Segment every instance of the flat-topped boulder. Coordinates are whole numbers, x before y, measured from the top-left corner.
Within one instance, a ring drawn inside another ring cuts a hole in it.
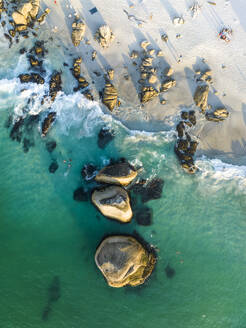
[[[103,48],[105,48],[109,47],[112,42],[113,41],[115,37],[109,26],[105,25],[104,25],[100,27],[99,28],[95,34],[94,38],[95,38]]]
[[[146,250],[144,246],[133,237],[129,236],[117,235],[108,237],[102,241],[97,250],[95,256],[95,263],[106,279],[109,286],[118,288],[129,285],[130,286],[137,286],[143,284],[145,281],[151,274],[155,266],[156,258],[153,252]]]
[[[103,98],[102,100],[103,104],[107,106],[107,108],[111,111],[117,106],[117,102],[118,94],[117,90],[114,86],[114,85],[109,82],[106,82],[103,94]]]
[[[207,107],[208,96],[209,90],[209,86],[207,85],[201,85],[203,86],[198,86],[196,90],[193,98],[196,105],[197,106],[201,108],[202,112],[205,112]]]
[[[128,194],[126,190],[119,186],[109,186],[99,189],[95,189],[92,194],[92,202],[99,210],[103,215],[109,218],[117,220],[123,223],[127,223],[131,221],[133,215]]]
[[[129,163],[115,163],[117,164],[107,166],[100,170],[95,179],[97,181],[103,183],[114,184],[126,186],[130,184],[136,177],[138,173]]]
[[[76,18],[72,25],[72,41],[74,45],[75,46],[79,46],[79,45],[83,38],[84,37],[86,25],[80,20],[77,18]]]
[[[14,22],[16,26],[16,30],[19,31],[25,30],[32,20],[35,20],[38,13],[39,7],[39,0],[32,0],[28,1],[20,1],[18,6],[16,10],[12,13],[12,17]]]
[[[210,121],[219,122],[225,120],[229,115],[229,113],[226,108],[218,108],[211,113],[206,113],[205,118],[206,116],[206,119]]]

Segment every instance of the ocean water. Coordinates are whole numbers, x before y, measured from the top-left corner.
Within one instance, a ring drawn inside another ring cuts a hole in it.
[[[33,84],[21,85],[16,77],[28,68],[25,55],[19,56],[18,49],[24,45],[13,45],[10,51],[2,38],[0,60],[0,147],[1,151],[0,170],[1,174],[0,219],[0,328],[37,328],[41,327],[60,328],[134,327],[139,328],[171,327],[176,328],[246,328],[246,278],[245,274],[246,258],[246,169],[243,165],[234,166],[217,159],[199,158],[195,161],[200,170],[195,176],[186,175],[181,169],[173,152],[175,134],[172,130],[155,133],[129,130],[104,112],[96,102],[88,102],[81,94],[69,92],[69,87],[58,95],[51,109],[57,112],[57,120],[46,138],[40,137],[40,123],[33,126],[22,135],[36,144],[26,153],[23,152],[23,144],[12,140],[9,136],[11,127],[7,128],[6,123],[11,115],[14,121],[20,116],[40,113],[43,118],[47,108],[40,106],[40,101],[49,85],[39,86]],[[91,188],[82,180],[80,171],[84,164],[91,163],[100,168],[107,164],[110,158],[125,157],[134,164],[144,167],[140,175],[144,178],[161,177],[165,182],[161,199],[148,201],[147,205],[153,209],[153,224],[147,227],[137,225],[135,220],[124,226],[103,217],[90,202],[77,202],[73,200],[73,192],[77,187]],[[156,269],[148,281],[141,287],[116,289],[108,287],[94,262],[94,256],[97,245],[106,234],[131,233],[136,231],[158,250],[158,261]],[[103,125],[114,129],[116,137],[104,150],[97,148],[97,134]],[[46,320],[41,317],[48,304],[49,292],[54,277],[58,277],[60,282],[60,298],[51,304]],[[58,68],[60,60],[52,55],[43,63],[48,72]],[[46,152],[45,140],[56,140],[57,146],[53,153]],[[59,169],[53,174],[48,171],[49,166],[55,159],[58,163]],[[168,265],[176,271],[173,277],[167,277],[165,269]],[[33,40],[24,40],[28,47]],[[71,158],[71,169],[67,164]]]

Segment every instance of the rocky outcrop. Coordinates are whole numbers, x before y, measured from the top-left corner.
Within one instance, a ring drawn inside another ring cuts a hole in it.
[[[6,10],[4,6],[4,0],[0,0],[0,19],[1,17],[1,13],[6,11]]]
[[[225,120],[229,115],[229,113],[226,108],[218,108],[211,113],[206,113],[205,116],[207,120],[217,122]]]
[[[155,266],[156,258],[153,251],[147,249],[134,238],[130,236],[110,236],[103,240],[96,251],[95,258],[96,264],[106,279],[109,286],[119,288],[127,285],[132,286],[142,285],[151,274]]]
[[[89,90],[83,90],[86,89],[89,85],[89,84],[84,77],[80,75],[81,71],[81,67],[80,66],[82,62],[82,58],[80,57],[79,57],[74,60],[73,67],[72,71],[73,75],[77,81],[78,82],[78,86],[74,88],[74,90],[75,92],[81,90],[85,97],[90,100],[93,100],[93,96],[91,94]]]
[[[29,82],[40,84],[44,84],[44,80],[39,74],[35,73],[30,73],[32,74],[21,74],[18,76],[22,84],[23,83],[31,83]]]
[[[75,46],[79,46],[79,45],[83,38],[84,37],[86,25],[80,20],[76,18],[72,25],[72,41],[74,45]]]
[[[163,179],[157,177],[148,181],[144,180],[141,180],[132,187],[131,190],[137,194],[141,194],[141,200],[143,203],[147,202],[151,200],[155,200],[161,198],[164,185],[164,183]]]
[[[127,223],[131,220],[133,213],[130,204],[130,200],[127,191],[121,187],[117,186],[107,186],[107,187],[99,189],[94,190],[92,194],[92,202],[99,210],[103,215],[109,218],[117,220],[123,223]]]
[[[111,30],[109,26],[105,25],[104,25],[100,27],[99,28],[95,34],[95,40],[97,40],[102,47],[105,48],[109,47],[112,42],[113,41],[115,37]]]
[[[118,94],[117,90],[114,86],[113,83],[112,85],[109,81],[106,81],[104,90],[103,95],[102,101],[107,107],[110,111],[114,111],[113,110],[117,105]]]
[[[160,90],[160,92],[164,92],[168,91],[171,88],[175,86],[176,86],[176,81],[173,79],[169,77],[169,78],[164,81],[161,85]]]
[[[94,179],[97,173],[97,168],[92,164],[85,164],[82,169],[81,172],[82,177],[87,181],[90,181]]]
[[[61,73],[57,72],[55,72],[51,77],[49,84],[49,94],[51,98],[51,101],[54,101],[58,92],[62,90],[62,86]]]
[[[205,112],[207,107],[208,96],[209,90],[209,86],[207,85],[203,85],[201,86],[197,86],[197,88],[194,95],[194,101],[196,105],[197,106],[201,108],[202,112]]]
[[[50,9],[48,8],[47,7],[44,11],[44,12],[37,20],[37,21],[40,25],[44,23],[47,15],[50,13]]]
[[[55,120],[56,116],[56,112],[50,112],[46,117],[43,122],[42,125],[42,137],[46,136],[46,135],[48,132],[52,124]]]
[[[99,148],[103,149],[113,140],[115,136],[114,131],[106,127],[103,127],[98,134],[97,144]]]
[[[25,30],[30,23],[35,20],[38,13],[39,7],[39,0],[32,0],[28,1],[21,1],[17,8],[17,10],[12,13],[12,17],[15,24],[16,28],[17,31],[21,31]]]
[[[159,95],[159,93],[156,89],[151,86],[143,86],[141,90],[141,92],[140,99],[141,103],[145,103],[148,102],[153,99]]]
[[[95,179],[97,181],[103,183],[114,184],[126,186],[130,184],[136,177],[138,173],[129,163],[125,162],[123,163],[115,163],[117,164],[107,166],[100,170]]]
[[[184,111],[181,112],[181,117],[182,121],[179,122],[176,128],[176,129],[178,133],[178,139],[174,148],[175,154],[176,154],[183,169],[188,173],[193,174],[197,171],[197,167],[194,164],[194,155],[195,155],[198,144],[196,141],[192,140],[190,136],[186,131],[186,127],[191,127],[195,125],[196,124],[196,120],[195,111],[192,110],[188,112]]]

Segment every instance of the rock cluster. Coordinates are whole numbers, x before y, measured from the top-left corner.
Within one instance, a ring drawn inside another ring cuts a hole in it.
[[[95,34],[95,40],[97,40],[102,47],[105,48],[109,47],[112,42],[113,41],[115,37],[109,26],[105,25],[104,25],[100,27],[99,28]]]
[[[176,129],[178,133],[178,139],[177,141],[174,149],[183,169],[188,173],[193,174],[197,171],[197,167],[194,164],[194,157],[198,144],[197,142],[192,140],[190,136],[186,131],[186,127],[191,127],[195,125],[196,123],[196,119],[195,112],[192,110],[188,112],[184,111],[181,112],[181,119],[182,119],[178,124],[176,128]]]
[[[21,83],[31,83],[29,82],[40,84],[44,84],[44,80],[39,74],[35,73],[30,73],[32,74],[21,74],[18,76],[20,80]]]
[[[211,84],[213,83],[212,76],[212,71],[208,69],[204,72],[199,71],[201,70],[196,71],[196,76],[198,77],[196,81],[204,83],[202,85],[198,85],[197,87],[193,98],[196,105],[200,108],[206,119],[210,121],[217,122],[225,120],[229,115],[229,113],[226,108],[222,107],[217,108],[213,111],[208,111],[209,106],[208,105],[209,86],[208,83]]]
[[[154,252],[146,249],[143,245],[134,238],[130,236],[116,235],[118,236],[111,236],[103,240],[96,251],[95,258],[95,263],[106,279],[109,286],[119,288],[127,285],[132,286],[136,286],[144,283],[144,282],[150,275],[155,267],[156,259]]]
[[[104,167],[101,171],[99,171],[95,178],[96,181],[100,183],[108,184],[109,186],[94,190],[92,194],[92,201],[94,205],[98,208],[103,215],[112,219],[115,219],[123,223],[127,223],[131,220],[133,215],[130,203],[130,199],[127,191],[123,187],[128,185],[137,177],[137,172],[129,163],[125,162],[121,163],[122,162]]]
[[[78,82],[78,86],[74,88],[74,91],[78,91],[80,90],[85,97],[90,100],[93,100],[93,97],[91,93],[87,88],[88,88],[89,84],[84,77],[80,75],[81,73],[81,68],[80,66],[82,62],[82,58],[80,57],[79,57],[74,60],[72,71],[73,75],[77,81]]]
[[[49,84],[49,94],[51,98],[51,101],[54,101],[56,97],[58,92],[62,90],[62,86],[61,73],[57,72],[54,72],[51,77]]]
[[[42,123],[42,137],[45,137],[49,130],[52,124],[55,120],[56,116],[56,112],[50,112],[46,117]]]
[[[76,17],[76,18],[72,25],[72,41],[75,47],[79,46],[79,45],[83,38],[85,33],[85,29],[86,27],[84,23]]]
[[[141,103],[145,103],[151,100],[157,96],[159,95],[159,93],[154,87],[150,86],[143,86],[141,90],[141,94],[140,99]]]

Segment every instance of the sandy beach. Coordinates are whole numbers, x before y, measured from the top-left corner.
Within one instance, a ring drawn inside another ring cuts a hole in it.
[[[81,1],[77,0],[65,1],[51,1],[43,0],[42,9],[49,7],[51,11],[46,20],[49,29],[53,30],[57,39],[74,54],[82,56],[82,72],[87,77],[89,82],[94,81],[95,90],[99,91],[104,85],[103,75],[107,69],[111,67],[115,70],[114,85],[118,90],[122,105],[119,110],[115,110],[113,114],[124,122],[129,128],[136,129],[154,131],[173,126],[178,120],[180,109],[194,107],[193,95],[196,87],[195,77],[195,70],[211,69],[213,79],[208,100],[208,104],[212,106],[224,106],[231,112],[227,121],[216,123],[207,121],[201,116],[198,126],[193,132],[199,139],[199,146],[198,150],[200,154],[224,155],[232,160],[236,156],[246,156],[245,126],[246,122],[246,64],[245,60],[246,52],[245,38],[246,34],[246,27],[241,13],[246,9],[246,4],[241,1],[226,1],[218,0],[214,6],[206,1],[199,1],[200,9],[194,18],[190,9],[192,1],[177,0],[173,6],[168,0],[138,1],[130,1],[120,0],[116,3],[110,0],[104,1]],[[138,96],[138,86],[139,74],[129,55],[132,50],[141,51],[140,44],[144,40],[149,40],[151,48],[157,51],[162,49],[163,57],[154,57],[154,64],[160,72],[169,65],[174,69],[174,77],[177,82],[176,86],[163,95],[167,101],[165,105],[161,105],[158,97],[144,106],[140,104]],[[93,36],[97,28],[104,24],[109,25],[116,38],[109,48],[103,50]],[[71,38],[71,25],[76,14],[85,21],[86,27],[85,38],[77,48],[73,46]],[[218,34],[221,29],[229,26],[233,31],[232,39],[229,44],[219,38]],[[172,23],[175,17],[180,17],[184,18],[184,24],[176,25]],[[91,61],[91,53],[95,49],[97,53],[96,61]],[[169,38],[167,43],[162,41],[161,36],[165,32]],[[101,76],[95,76],[94,71],[100,72]],[[93,7],[98,11],[91,14]],[[90,45],[86,44],[85,40],[90,40]],[[124,79],[127,74],[129,79]]]

